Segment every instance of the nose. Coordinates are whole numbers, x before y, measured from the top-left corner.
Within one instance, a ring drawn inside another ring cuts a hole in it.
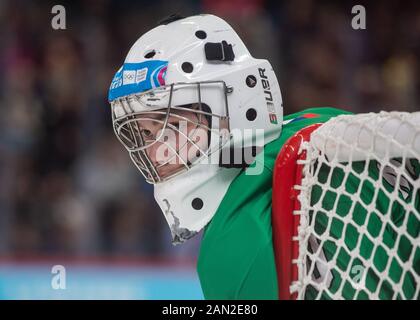
[[[159,160],[157,156],[158,151],[162,144],[160,141],[157,141],[154,143],[146,149],[146,152],[151,161],[152,161],[153,165],[155,165],[159,164]]]

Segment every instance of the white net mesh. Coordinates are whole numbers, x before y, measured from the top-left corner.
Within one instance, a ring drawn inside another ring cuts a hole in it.
[[[306,160],[302,161],[304,165],[302,185],[294,187],[301,190],[299,197],[302,209],[293,213],[300,216],[300,225],[294,241],[299,241],[299,257],[292,263],[297,263],[299,279],[291,285],[291,292],[298,292],[298,299],[419,299],[420,277],[420,129],[420,113],[382,112],[378,114],[342,115],[331,120],[312,133],[310,141],[301,145],[301,151],[307,151]]]

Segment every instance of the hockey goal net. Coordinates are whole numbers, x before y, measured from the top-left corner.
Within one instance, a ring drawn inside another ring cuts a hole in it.
[[[420,113],[390,112],[338,116],[323,124],[313,125],[302,130],[289,139],[279,154],[274,169],[272,223],[280,299],[419,299],[420,279],[420,164]]]

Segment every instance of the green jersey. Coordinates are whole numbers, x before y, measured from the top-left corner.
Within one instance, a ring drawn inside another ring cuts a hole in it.
[[[324,165],[318,172],[318,180],[323,183],[329,182],[329,192],[322,192],[321,188],[313,187],[311,197],[311,204],[322,203],[322,210],[311,213],[315,220],[315,238],[328,231],[328,240],[321,243],[324,258],[328,261],[335,259],[336,270],[329,271],[329,281],[327,290],[319,292],[309,285],[304,295],[308,299],[319,298],[329,299],[339,290],[342,297],[348,299],[368,297],[365,291],[375,292],[379,291],[380,298],[388,299],[396,297],[390,281],[396,282],[402,281],[405,298],[412,298],[416,290],[414,275],[403,271],[401,264],[390,260],[386,253],[388,249],[397,248],[400,261],[407,262],[410,258],[418,275],[420,264],[420,251],[405,238],[397,236],[396,228],[407,218],[407,232],[417,240],[420,227],[416,214],[406,212],[400,202],[414,203],[414,209],[420,213],[420,195],[418,190],[408,183],[397,187],[384,175],[379,174],[381,169],[376,161],[360,161],[352,163],[352,169],[356,174],[345,175],[341,169],[332,169]],[[272,172],[277,155],[286,140],[301,129],[311,124],[327,122],[330,118],[349,112],[331,108],[313,108],[285,117],[280,137],[264,147],[264,152],[258,155],[255,162],[263,165],[263,172],[258,175],[248,175],[243,170],[233,181],[212,220],[206,227],[204,231],[197,267],[202,288],[206,299],[278,299],[277,277],[272,239],[271,214],[272,192]],[[375,186],[369,182],[361,184],[357,174],[363,172],[365,166],[372,182],[382,178],[389,193],[395,188],[400,189],[397,193],[400,200],[391,202],[385,192],[375,192]],[[366,290],[356,290],[349,281],[341,277],[339,270],[360,271],[361,266],[366,273],[364,283]],[[412,159],[410,173],[418,181],[420,169],[418,159]],[[391,205],[391,223],[386,224],[380,215],[385,213]],[[359,236],[357,226],[365,225],[371,236]],[[357,193],[360,187],[360,201],[354,203],[347,194]],[[338,250],[334,239],[344,239],[345,249]],[[334,192],[344,182],[346,194],[340,195]],[[378,274],[387,270],[388,281],[381,281]],[[326,213],[334,208],[337,218],[330,218]],[[357,254],[364,259],[351,258],[353,250],[358,250]],[[350,214],[352,223],[344,224],[345,217]],[[370,268],[362,263],[369,259],[373,262]],[[366,207],[375,208],[374,212],[367,212]]]
[[[264,167],[262,173],[258,175],[247,175],[244,171],[239,174],[231,184],[217,211],[211,221],[204,230],[197,267],[200,280],[205,299],[278,299],[277,279],[272,239],[271,217],[272,189],[272,176],[274,164],[278,153],[288,138],[301,129],[311,124],[327,122],[330,118],[349,112],[331,108],[314,108],[286,116],[279,138],[266,145],[263,152],[257,156],[256,162],[261,162]]]

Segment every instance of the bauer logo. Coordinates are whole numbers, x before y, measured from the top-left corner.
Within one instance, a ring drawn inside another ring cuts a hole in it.
[[[269,119],[272,124],[278,124],[277,116],[275,112],[275,107],[273,102],[273,98],[270,86],[270,83],[267,76],[265,74],[266,69],[264,68],[259,68],[259,74],[261,78],[261,82],[264,90],[264,94],[267,107],[267,110],[269,115]]]

